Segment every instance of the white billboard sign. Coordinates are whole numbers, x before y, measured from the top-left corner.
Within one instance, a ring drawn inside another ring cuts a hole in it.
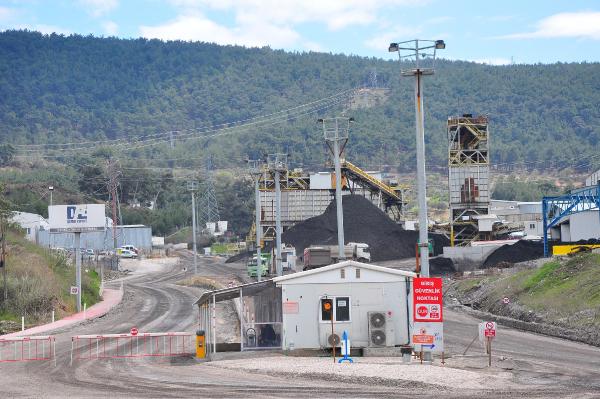
[[[78,204],[76,205],[56,205],[48,207],[50,230],[52,232],[82,232],[89,231],[104,230],[105,226],[105,204]]]

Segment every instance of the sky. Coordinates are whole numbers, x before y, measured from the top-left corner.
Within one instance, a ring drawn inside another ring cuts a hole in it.
[[[444,39],[447,48],[437,55],[444,58],[466,60],[490,64],[574,62],[600,62],[600,0],[497,0],[493,1],[457,0],[173,0],[0,0],[0,30],[27,29],[46,33],[79,34],[109,37],[134,38],[140,37],[173,40],[199,41],[298,51],[313,51],[339,53],[388,59],[398,56],[387,52],[388,43],[413,39]]]

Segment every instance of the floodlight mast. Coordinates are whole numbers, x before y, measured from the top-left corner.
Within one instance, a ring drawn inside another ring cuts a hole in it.
[[[414,58],[414,67],[406,69],[401,69],[401,76],[415,76],[415,109],[416,131],[417,176],[418,194],[419,222],[419,253],[421,268],[421,275],[424,277],[429,277],[428,219],[427,212],[425,158],[424,125],[424,120],[422,86],[422,77],[425,75],[433,75],[436,55],[436,50],[441,49],[445,49],[445,42],[442,40],[423,40],[416,39],[407,41],[395,43],[389,43],[388,52],[398,52],[400,61],[409,61]],[[419,63],[420,59],[424,60],[428,58],[432,60],[431,67],[423,68]]]

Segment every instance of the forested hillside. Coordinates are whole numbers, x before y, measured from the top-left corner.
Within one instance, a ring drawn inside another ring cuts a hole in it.
[[[356,118],[348,148],[348,156],[362,165],[390,165],[392,169],[409,170],[413,168],[414,130],[412,80],[399,77],[399,62],[323,53],[298,53],[197,43],[53,35],[48,36],[26,31],[7,31],[0,34],[0,133],[3,144],[14,144],[9,152],[23,155],[42,154],[56,156],[82,154],[101,145],[103,140],[126,139],[113,149],[122,153],[121,157],[152,159],[160,165],[162,159],[201,157],[212,152],[217,167],[240,165],[246,156],[256,157],[267,152],[288,151],[294,166],[322,163],[324,156],[322,135],[315,118],[341,112],[343,96],[333,97],[326,106],[303,113],[293,107],[364,85],[370,72],[376,68],[379,85],[391,88],[387,101],[368,109],[351,110],[348,114]],[[442,60],[438,62],[436,75],[425,80],[426,131],[430,166],[442,166],[446,163],[445,122],[447,116],[464,113],[487,114],[491,117],[492,162],[502,165],[525,161],[531,167],[545,168],[543,161],[553,161],[553,165],[587,164],[600,148],[600,63],[490,66],[467,62]],[[229,128],[226,135],[215,135],[211,128],[291,108],[283,118],[242,128]],[[56,144],[79,141],[92,141],[68,152],[60,146],[21,147],[24,144]],[[152,145],[132,146],[126,142],[143,137],[155,139]],[[176,130],[173,150],[164,135],[151,136]]]

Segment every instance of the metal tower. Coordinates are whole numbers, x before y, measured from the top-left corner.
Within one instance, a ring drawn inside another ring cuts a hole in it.
[[[333,118],[319,119],[323,126],[324,137],[333,156],[334,160],[336,195],[336,209],[338,244],[338,256],[340,260],[345,260],[345,253],[344,248],[345,244],[343,218],[342,195],[342,188],[341,157],[348,139],[349,133],[349,127],[353,119],[345,117],[337,117]],[[330,146],[330,141],[334,145]]]
[[[287,154],[276,153],[274,154],[269,154],[267,162],[269,170],[273,173],[274,177],[276,197],[275,196],[276,208],[276,244],[275,248],[276,260],[276,272],[277,276],[281,276],[283,274],[281,248],[282,244],[281,239],[282,232],[281,217],[281,177],[286,175],[288,170],[287,165]]]
[[[451,230],[450,234],[451,246],[464,246],[477,239],[485,238],[486,233],[479,230],[479,218],[489,213],[490,198],[489,187],[489,149],[488,120],[487,116],[474,117],[470,114],[465,114],[461,117],[449,117],[447,124],[449,167],[450,221]]]
[[[206,170],[206,179],[204,183],[204,189],[201,204],[204,225],[206,228],[206,223],[217,223],[220,219],[218,203],[215,192],[213,176],[212,171],[213,167],[212,160],[212,155],[207,159]]]

